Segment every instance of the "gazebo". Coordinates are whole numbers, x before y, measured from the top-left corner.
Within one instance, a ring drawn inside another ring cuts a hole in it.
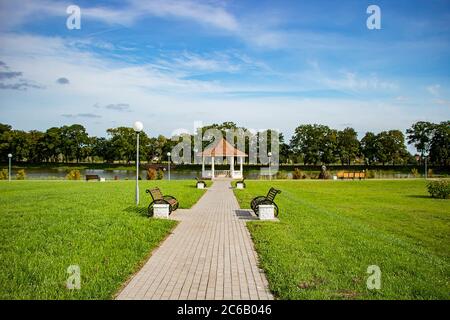
[[[234,148],[224,137],[213,146],[209,146],[202,152],[197,153],[197,155],[202,157],[202,178],[209,178],[213,179],[217,177],[230,177],[234,179],[243,179],[243,165],[244,157],[248,157],[246,153],[241,150]],[[215,170],[215,157],[225,157],[230,164],[230,170]],[[205,170],[205,158],[211,158],[211,170]],[[234,166],[235,158],[239,160],[240,166],[240,170],[235,170]]]

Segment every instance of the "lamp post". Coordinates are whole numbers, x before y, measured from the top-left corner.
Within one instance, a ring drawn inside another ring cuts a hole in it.
[[[171,179],[170,172],[170,168],[171,160],[170,162],[171,153],[169,152],[167,152],[168,160],[168,178],[169,182]]]
[[[140,205],[139,204],[139,157],[139,135],[140,133],[143,129],[143,123],[139,121],[137,121],[133,124],[133,128],[137,135],[137,140],[136,160],[136,206]]]
[[[426,154],[425,156],[425,165],[424,163],[425,167],[425,178],[427,181],[428,176],[427,163],[428,156]]]
[[[9,181],[11,181],[11,164],[12,154],[10,153],[8,154],[9,164],[9,172],[8,170]]]
[[[269,180],[271,180],[271,161],[272,153],[270,152],[268,153],[269,163]]]

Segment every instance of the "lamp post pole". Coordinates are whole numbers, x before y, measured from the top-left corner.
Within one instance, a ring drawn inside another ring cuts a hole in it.
[[[171,158],[171,153],[169,152],[167,153],[168,159],[168,178],[169,182],[171,180],[170,169],[171,164],[171,160],[170,156]]]
[[[427,158],[429,157],[425,156],[425,177],[426,181],[428,177],[427,162]]]
[[[272,153],[270,152],[268,153],[269,163],[269,179],[270,181],[272,177],[271,176],[271,161]]]
[[[12,153],[8,154],[9,164],[8,169],[9,167],[8,173],[8,177],[9,177],[8,179],[10,183],[11,179],[11,164],[12,154],[10,154]]]
[[[139,204],[139,135],[142,130],[143,130],[143,126],[142,122],[138,121],[136,121],[133,126],[134,131],[136,132],[137,136],[136,143],[137,141],[136,160],[136,191],[135,189],[136,194],[135,196],[136,206],[140,205]]]

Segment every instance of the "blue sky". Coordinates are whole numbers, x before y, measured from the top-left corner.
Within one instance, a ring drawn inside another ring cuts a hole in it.
[[[72,123],[82,123],[92,135],[104,135],[107,128],[123,125],[128,126],[136,119],[143,120],[147,133],[169,135],[180,127],[191,131],[195,122],[209,123],[231,121],[253,129],[278,128],[289,137],[297,125],[304,123],[321,123],[340,129],[351,126],[361,133],[398,128],[404,130],[417,120],[441,121],[450,119],[450,1],[244,1],[175,1],[171,0],[137,1],[14,1],[0,0],[0,121],[25,130],[40,129]],[[71,3],[81,7],[81,30],[66,29],[67,8]],[[368,30],[366,8],[373,3],[381,8],[381,30]]]

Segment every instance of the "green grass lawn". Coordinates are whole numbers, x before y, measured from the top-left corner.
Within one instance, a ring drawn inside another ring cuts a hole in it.
[[[280,208],[280,222],[249,222],[248,226],[258,251],[262,268],[266,271],[271,289],[279,299],[450,299],[450,200],[433,199],[428,196],[425,181],[418,180],[390,181],[247,181],[247,190],[234,190],[242,208],[247,208],[253,196],[266,194],[269,187],[273,186],[282,190],[275,200]],[[367,270],[369,265],[378,265],[381,270],[381,290],[367,290],[366,283],[368,277]]]
[[[181,208],[190,208],[205,191],[195,189],[195,181],[140,181],[141,204],[138,209],[134,204],[134,181],[119,181],[106,183],[77,181],[44,182],[36,181],[14,181],[10,183],[1,181],[0,188],[0,299],[110,299],[147,258],[149,254],[168,234],[175,225],[176,221],[149,219],[146,215],[150,197],[144,189],[158,185],[165,194],[171,194],[179,199]],[[66,290],[67,268],[71,265],[79,265],[81,272],[81,290]]]

